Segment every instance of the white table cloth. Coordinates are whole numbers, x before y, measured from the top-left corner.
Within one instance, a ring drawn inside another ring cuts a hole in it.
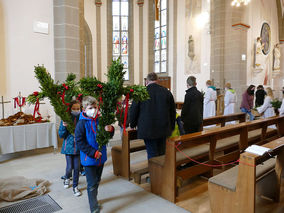
[[[0,127],[0,154],[4,154],[11,153],[28,150],[47,147],[54,146],[55,149],[58,148],[56,129],[55,123],[35,123],[37,124],[32,124],[17,126]]]

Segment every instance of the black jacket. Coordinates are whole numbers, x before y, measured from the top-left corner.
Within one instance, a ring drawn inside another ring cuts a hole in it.
[[[201,129],[202,124],[203,120],[203,95],[198,91],[196,87],[190,87],[186,92],[181,114],[181,120],[183,121],[184,125],[184,129],[186,134],[200,131]]]
[[[137,103],[133,101],[132,105],[130,109],[130,124],[131,128],[138,127],[138,138],[143,139],[153,139],[166,137],[170,136],[175,126],[176,111],[174,99],[170,91],[163,87],[155,83],[154,83],[147,86],[147,90],[150,96],[150,99],[143,102],[139,102]]]

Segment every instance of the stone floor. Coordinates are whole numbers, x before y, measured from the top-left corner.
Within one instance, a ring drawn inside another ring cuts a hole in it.
[[[130,212],[165,213],[184,213],[188,212],[197,213],[210,213],[210,207],[208,189],[208,184],[206,179],[199,177],[194,178],[188,182],[190,183],[180,189],[176,205],[165,200],[151,193],[150,192],[150,184],[145,182],[147,174],[142,177],[142,184],[138,185],[113,175],[112,168],[112,163],[110,153],[111,146],[121,143],[120,136],[120,130],[116,126],[116,133],[114,137],[111,141],[108,148],[108,160],[105,166],[99,190],[99,199],[103,206],[102,213]],[[59,178],[64,174],[65,164],[65,157],[59,152],[54,152],[52,148],[33,150],[14,154],[0,155],[0,178],[5,178],[13,176],[23,176],[27,178],[40,178],[48,180],[52,183],[49,194],[63,209],[61,212],[71,213],[74,212],[84,213],[89,211],[86,187],[86,180],[84,176],[80,176],[79,187],[82,192],[82,196],[77,198],[72,194],[72,188],[64,189],[62,180]],[[258,198],[256,204],[256,213],[284,213],[284,197],[283,195],[279,204],[274,202]],[[146,159],[146,154],[144,150],[136,153],[131,154],[131,164],[137,163]],[[0,207],[10,205],[11,203],[0,201]],[[281,189],[281,195],[284,191],[284,184]]]
[[[78,212],[82,213],[89,212],[89,210],[86,187],[86,178],[80,175],[79,186],[82,192],[82,196],[78,197],[75,197],[72,192],[72,188],[64,189],[62,180],[59,178],[64,174],[65,164],[65,156],[57,152],[53,152],[52,148],[43,149],[34,151],[29,151],[2,156],[0,154],[0,178],[7,178],[13,176],[23,176],[27,178],[38,178],[45,179],[51,182],[49,195],[64,209],[60,212]],[[103,172],[102,180],[100,185],[98,198],[104,208],[100,211],[104,213],[131,212],[155,213],[157,212],[182,213],[189,212],[175,205],[126,180],[114,176],[112,172],[112,164],[109,147],[108,152],[108,159]],[[111,144],[114,144],[118,143],[119,135],[116,135]],[[11,203],[0,201],[0,207],[10,205]]]

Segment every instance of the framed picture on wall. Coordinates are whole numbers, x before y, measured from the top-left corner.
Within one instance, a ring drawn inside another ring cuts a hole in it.
[[[269,53],[271,44],[271,32],[269,24],[265,22],[262,26],[261,33],[260,35],[263,46],[264,46],[262,51],[264,55],[267,55]]]

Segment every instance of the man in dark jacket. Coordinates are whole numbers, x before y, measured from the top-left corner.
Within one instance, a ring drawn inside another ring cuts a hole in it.
[[[157,156],[163,155],[165,152],[166,137],[170,136],[175,126],[175,119],[176,115],[174,99],[170,91],[163,87],[157,84],[158,76],[154,73],[149,73],[146,80],[147,90],[151,98],[142,102],[133,102],[130,111],[130,128],[138,127],[138,138],[143,139],[145,143],[147,151],[148,159]]]
[[[181,115],[181,120],[183,121],[185,134],[187,134],[201,131],[202,124],[203,120],[203,95],[197,90],[196,85],[196,79],[194,76],[190,76],[187,80],[187,84],[188,90],[187,88]]]

